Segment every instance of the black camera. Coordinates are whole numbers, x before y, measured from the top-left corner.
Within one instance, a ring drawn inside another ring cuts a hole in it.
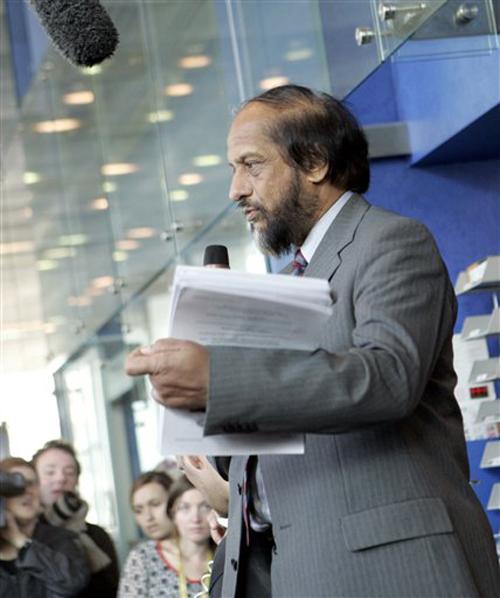
[[[5,520],[5,511],[4,498],[21,495],[25,491],[26,483],[24,476],[20,473],[12,473],[0,471],[0,527],[4,527],[6,523]]]

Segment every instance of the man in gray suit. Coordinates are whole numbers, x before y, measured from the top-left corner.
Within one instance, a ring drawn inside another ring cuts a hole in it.
[[[288,273],[328,279],[335,310],[315,352],[204,346],[168,338],[130,354],[126,368],[130,375],[149,374],[157,401],[170,408],[206,410],[205,434],[240,432],[301,432],[306,434],[305,455],[232,458],[230,469],[230,524],[226,542],[223,596],[301,598],[334,597],[500,597],[500,576],[490,526],[471,488],[461,416],[453,391],[457,379],[453,370],[451,341],[457,306],[448,275],[431,235],[422,224],[370,205],[360,194],[368,189],[369,176],[366,139],[352,115],[334,98],[293,85],[270,90],[246,103],[235,118],[228,137],[228,154],[233,173],[230,196],[244,211],[263,249],[278,256],[292,247],[300,248]]]

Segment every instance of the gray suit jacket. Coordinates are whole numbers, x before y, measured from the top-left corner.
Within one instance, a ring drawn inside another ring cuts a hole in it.
[[[453,394],[456,378],[453,368],[451,340],[457,305],[447,273],[431,235],[422,224],[375,207],[354,195],[331,225],[304,274],[330,280],[335,312],[321,339],[321,349],[314,352],[211,347],[210,397],[205,424],[205,434],[251,431],[306,432],[306,448],[304,456],[262,456],[259,460],[271,511],[276,548],[272,564],[272,597],[421,597],[500,596],[500,578],[490,526],[470,485],[461,414]],[[234,597],[241,536],[241,482],[247,459],[237,457],[231,463],[230,527],[227,540],[223,592],[224,597]]]

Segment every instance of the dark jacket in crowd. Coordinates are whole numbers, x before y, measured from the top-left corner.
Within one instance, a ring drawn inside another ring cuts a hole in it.
[[[107,567],[91,575],[89,584],[78,594],[78,598],[115,598],[118,590],[119,580],[119,570],[118,561],[115,548],[112,540],[106,531],[102,528],[94,524],[86,523],[86,533],[110,558],[111,562]]]
[[[84,555],[78,543],[78,538],[75,533],[39,521],[30,540],[21,550],[17,558],[13,561],[0,561],[0,598],[66,598],[75,597],[89,582],[90,572]]]

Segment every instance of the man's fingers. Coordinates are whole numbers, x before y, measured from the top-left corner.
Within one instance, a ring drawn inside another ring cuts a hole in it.
[[[178,395],[176,391],[172,391],[168,393],[163,390],[161,394],[153,388],[151,391],[151,397],[158,403],[165,407],[175,409],[191,410],[195,411],[200,410],[200,406],[196,400],[188,397]]]
[[[183,342],[175,339],[159,339],[152,344],[153,345],[140,347],[132,351],[128,356],[126,360],[125,367],[126,373],[131,376],[150,374],[160,371],[168,365],[168,356],[164,353],[173,352],[178,352]]]
[[[129,354],[126,359],[125,368],[127,375],[131,376],[135,376],[148,374],[152,372],[152,363],[151,356],[143,353],[141,349],[137,349]]]
[[[202,468],[202,461],[200,457],[198,456],[191,455],[185,457],[185,464],[187,464],[193,468],[197,470],[201,470]]]

